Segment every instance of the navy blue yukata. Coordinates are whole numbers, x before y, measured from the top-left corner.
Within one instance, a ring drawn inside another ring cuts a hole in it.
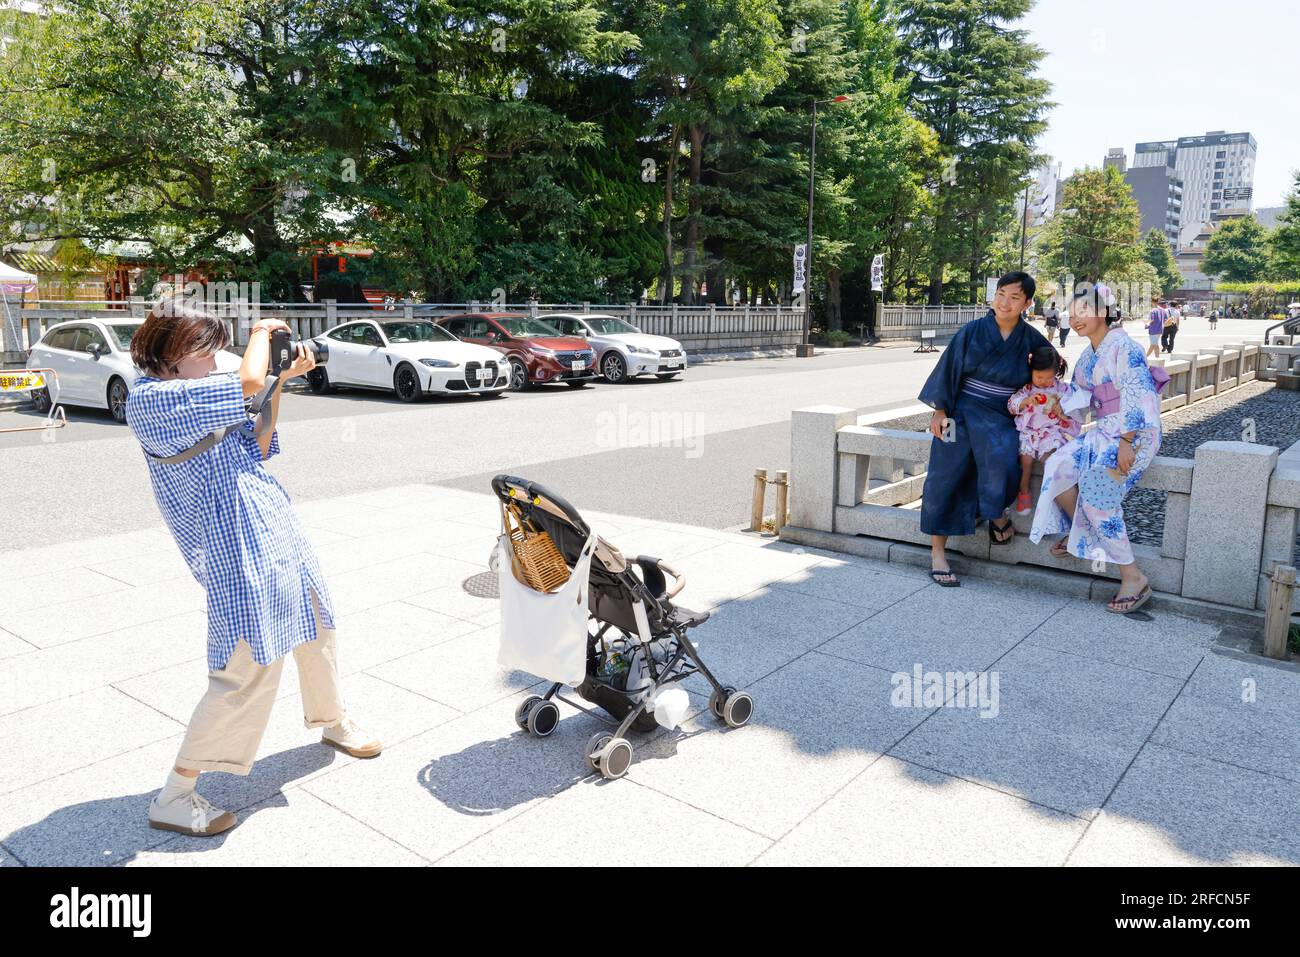
[[[1020,474],[1018,432],[1006,404],[1011,395],[1030,381],[1029,354],[1034,348],[1049,344],[1047,339],[1021,319],[1004,340],[991,309],[986,316],[963,325],[947,346],[919,395],[920,401],[947,414],[954,422],[951,442],[933,438],[922,500],[920,527],[924,534],[949,536],[973,534],[978,519],[999,519],[1018,494]]]

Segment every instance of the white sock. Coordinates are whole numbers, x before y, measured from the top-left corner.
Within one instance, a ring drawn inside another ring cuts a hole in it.
[[[182,775],[173,768],[169,773],[167,780],[157,799],[160,805],[166,804],[178,798],[187,796],[195,790],[198,776],[190,776]]]

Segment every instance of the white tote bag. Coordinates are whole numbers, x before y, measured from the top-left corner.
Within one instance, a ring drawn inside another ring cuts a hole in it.
[[[587,658],[589,569],[597,537],[592,533],[585,544],[569,579],[558,590],[548,593],[539,592],[518,581],[513,573],[512,556],[508,537],[503,535],[498,538],[497,567],[501,607],[499,663],[506,668],[518,669],[550,681],[576,686],[585,680]]]

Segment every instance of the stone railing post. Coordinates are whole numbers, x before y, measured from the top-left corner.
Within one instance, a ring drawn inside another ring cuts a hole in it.
[[[1185,397],[1184,405],[1192,405],[1197,374],[1196,365],[1197,353],[1178,352],[1167,357],[1172,360],[1180,360],[1188,362],[1188,370],[1183,379],[1183,393]],[[1166,396],[1172,394],[1172,383],[1169,391]]]
[[[836,406],[816,406],[793,411],[791,420],[789,516],[791,525],[828,532],[834,531],[838,471],[837,434],[839,429],[856,423],[857,410]]]
[[[1196,449],[1188,514],[1182,595],[1250,609],[1256,607],[1261,552],[1264,539],[1269,484],[1279,455],[1278,449],[1250,442],[1205,442]]]

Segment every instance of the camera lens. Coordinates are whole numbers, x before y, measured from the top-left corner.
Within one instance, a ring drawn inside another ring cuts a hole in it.
[[[324,365],[328,362],[329,352],[327,343],[317,340],[305,340],[304,344],[313,352],[315,359],[316,365]]]

